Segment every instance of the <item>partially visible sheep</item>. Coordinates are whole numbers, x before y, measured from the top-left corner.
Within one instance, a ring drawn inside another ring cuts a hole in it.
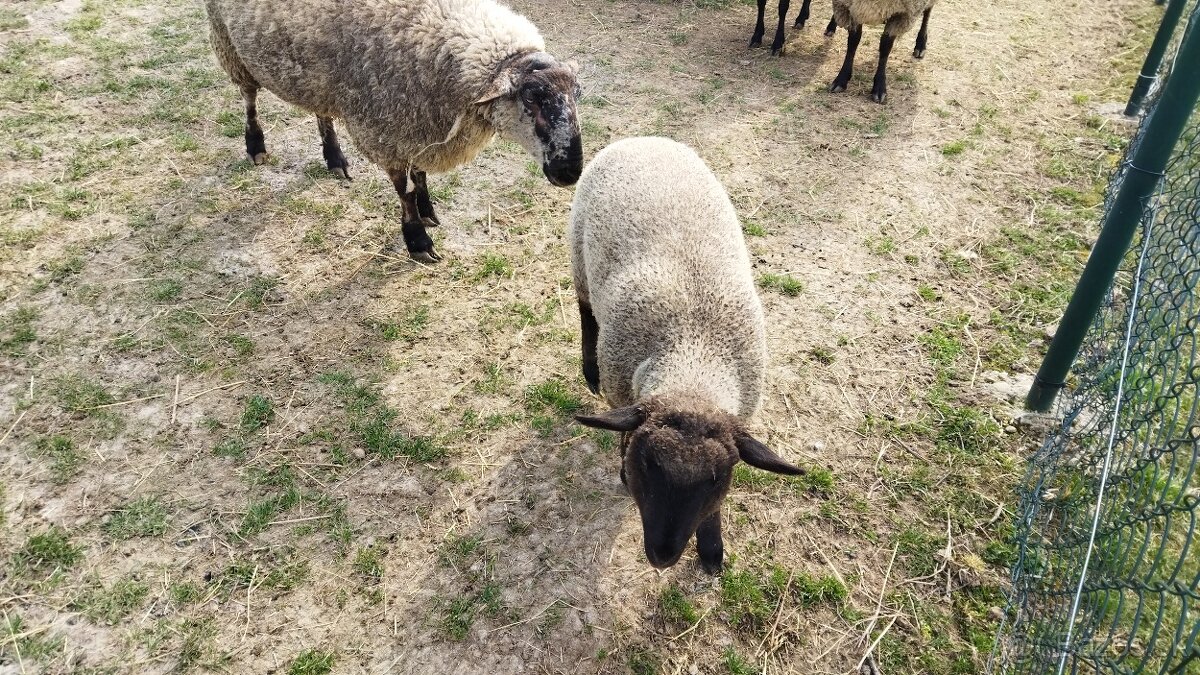
[[[522,145],[538,161],[551,184],[573,185],[582,170],[583,155],[576,109],[578,87],[573,69],[544,52],[544,41],[531,22],[492,0],[356,0],[352,2],[326,2],[322,0],[206,0],[215,54],[233,82],[240,87],[247,108],[246,149],[256,165],[267,159],[264,135],[257,118],[256,96],[260,87],[316,114],[327,167],[347,178],[347,165],[334,131],[333,118],[341,117],[360,151],[387,172],[403,202],[403,239],[412,258],[429,262],[440,259],[425,228],[439,224],[426,185],[426,172],[443,172],[469,161],[498,133]]]
[[[778,24],[772,46],[772,55],[778,55],[782,50],[785,40],[785,29],[786,15],[790,5],[790,0],[779,0],[778,9]],[[765,30],[765,14],[766,0],[757,0],[757,20],[755,30],[749,43],[749,47],[757,47],[761,45]],[[795,20],[794,28],[803,28],[810,15],[811,0],[803,0],[801,8]],[[825,32],[826,38],[834,35],[837,25],[836,20],[831,18]]]
[[[581,424],[625,433],[621,475],[641,513],[646,554],[651,564],[662,569],[676,563],[694,533],[702,567],[713,574],[722,568],[720,509],[738,459],[765,470],[788,474],[802,473],[751,436],[743,425],[760,406],[766,362],[764,321],[738,219],[723,187],[692,149],[665,138],[631,138],[609,145],[585,168],[572,205],[570,227],[574,281],[581,318],[584,374],[590,388],[618,407],[605,413],[576,417]]]
[[[886,99],[886,66],[895,38],[908,31],[918,14],[923,15],[913,54],[914,58],[923,58],[926,49],[930,11],[936,0],[833,0],[834,20],[848,30],[847,49],[843,66],[830,87],[830,92],[840,92],[846,89],[851,78],[856,50],[861,39],[863,25],[885,24],[880,42],[878,63],[870,99],[883,104]]]

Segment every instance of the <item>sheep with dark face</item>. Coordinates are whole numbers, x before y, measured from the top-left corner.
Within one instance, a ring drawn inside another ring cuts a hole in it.
[[[206,0],[213,46],[220,64],[241,90],[246,108],[246,151],[256,165],[267,159],[264,135],[257,116],[256,97],[260,87],[316,115],[327,167],[346,178],[348,166],[335,133],[333,118],[341,117],[360,151],[386,171],[403,201],[402,234],[411,257],[428,262],[440,259],[425,228],[438,225],[426,183],[426,172],[444,172],[471,160],[498,133],[519,144],[538,160],[549,182],[563,187],[575,183],[582,169],[583,154],[576,108],[578,89],[574,69],[544,51],[544,41],[532,23],[494,0],[357,0],[353,2],[327,2],[323,0]]]
[[[716,574],[721,568],[723,555],[720,508],[737,461],[785,475],[802,473],[749,434],[744,425],[760,405],[766,362],[764,322],[741,229],[729,198],[718,180],[690,148],[665,138],[632,138],[609,145],[584,170],[572,205],[570,231],[574,280],[581,318],[584,375],[592,392],[601,393],[616,408],[602,414],[577,416],[581,424],[624,433],[621,475],[640,510],[647,558],[659,569],[676,563],[694,534],[703,569]]]

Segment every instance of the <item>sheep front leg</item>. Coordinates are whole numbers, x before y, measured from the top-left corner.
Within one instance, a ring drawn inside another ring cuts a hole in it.
[[[873,88],[871,94],[871,98],[874,102],[882,104],[886,102],[886,71],[889,55],[895,40],[895,35],[890,33],[885,30],[880,39],[879,55],[877,69],[874,78]]]
[[[348,172],[348,163],[341,149],[334,127],[333,118],[317,116],[318,128],[321,137],[323,154],[328,169],[337,176],[341,178],[350,179]]]
[[[703,570],[711,574],[717,574],[721,572],[723,564],[723,545],[721,531],[721,518],[719,509],[701,522],[696,532],[696,540],[699,559]]]
[[[824,33],[825,37],[831,37],[835,34],[837,26],[836,18],[832,16],[829,22]]]
[[[751,48],[761,46],[763,36],[765,32],[765,14],[766,0],[757,0],[757,17],[756,26],[749,44]]]
[[[579,299],[578,304],[581,320],[582,354],[582,371],[590,391],[594,394],[600,394],[600,374],[597,359],[597,344],[599,327],[589,303]]]
[[[388,174],[402,202],[402,233],[408,253],[415,261],[428,263],[440,261],[441,257],[435,251],[432,239],[428,235],[419,213],[415,181],[410,183],[407,170],[389,170]]]
[[[786,19],[786,15],[790,5],[790,0],[779,0],[778,11],[778,20],[776,33],[772,45],[772,55],[778,55],[783,51],[786,35],[785,29]]]
[[[852,75],[855,54],[861,38],[862,32],[862,24],[848,28],[848,32],[847,49],[844,62],[838,74],[830,87],[830,91],[835,93],[845,91],[848,85]]]

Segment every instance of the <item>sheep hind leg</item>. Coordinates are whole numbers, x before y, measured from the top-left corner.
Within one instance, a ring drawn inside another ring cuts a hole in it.
[[[241,92],[245,103],[246,119],[245,133],[246,153],[255,165],[261,165],[265,163],[269,156],[266,149],[264,133],[259,123],[257,113],[256,100],[258,85],[242,85]]]
[[[696,532],[696,541],[699,560],[704,571],[710,574],[717,574],[721,572],[723,564],[723,545],[721,531],[721,522],[720,511],[718,510],[701,522]]]
[[[413,171],[412,176],[415,188],[417,208],[422,224],[426,227],[435,227],[441,224],[435,213],[427,184],[427,174],[423,171]]]
[[[923,14],[922,21],[918,34],[916,38],[916,42],[913,54],[914,58],[921,59],[924,57],[927,48],[928,26],[930,16],[931,8],[926,8]]]
[[[350,179],[348,172],[348,163],[340,147],[332,118],[317,116],[318,128],[321,137],[323,154],[328,169],[339,178]]]
[[[579,299],[578,304],[581,319],[582,355],[582,371],[589,389],[593,394],[600,395],[600,374],[597,359],[597,343],[599,327],[589,303]]]
[[[794,28],[804,28],[805,25],[810,16],[810,10],[811,0],[803,0],[800,10],[794,22]]]
[[[848,28],[847,48],[844,62],[838,74],[830,87],[830,91],[834,93],[845,91],[852,76],[855,54],[861,38],[862,32],[862,24]]]
[[[407,170],[389,170],[388,174],[402,202],[402,234],[409,256],[419,262],[430,263],[442,260],[434,248],[433,241],[428,235],[419,214],[417,203],[415,182],[410,184]]]
[[[837,26],[836,18],[832,16],[829,22],[824,33],[825,37],[831,37],[835,34]]]

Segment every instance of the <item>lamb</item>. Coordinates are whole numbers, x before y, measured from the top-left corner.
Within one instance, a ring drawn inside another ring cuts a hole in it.
[[[427,172],[444,172],[471,160],[497,133],[520,144],[540,162],[546,178],[556,186],[574,185],[582,170],[583,156],[577,113],[578,85],[574,68],[546,53],[543,39],[532,23],[494,0],[358,0],[354,2],[206,0],[214,50],[221,65],[241,91],[246,107],[246,151],[256,165],[268,159],[264,136],[257,117],[256,96],[260,87],[315,114],[328,169],[348,179],[347,163],[338,142],[332,119],[341,118],[359,150],[386,171],[403,203],[402,234],[410,256],[428,263],[440,259],[425,228],[438,225],[427,186]]]
[[[914,58],[922,59],[926,51],[929,16],[935,0],[833,0],[834,21],[848,29],[848,44],[844,62],[829,91],[836,93],[845,90],[851,78],[856,49],[860,41],[864,24],[884,24],[884,31],[880,40],[878,64],[871,93],[871,100],[883,104],[886,99],[886,68],[889,55],[896,37],[908,31],[918,13],[923,15],[913,54]]]
[[[779,55],[782,51],[785,40],[785,29],[786,15],[790,5],[790,0],[780,0],[778,6],[778,24],[772,46],[772,55]],[[765,30],[765,14],[766,0],[757,0],[757,20],[755,30],[749,43],[749,47],[757,47],[761,45]],[[810,15],[811,0],[803,0],[801,8],[795,20],[794,28],[803,28]],[[834,35],[837,25],[836,20],[831,18],[826,28],[825,36],[830,37]]]
[[[580,424],[623,433],[621,475],[641,513],[646,557],[653,566],[663,569],[677,562],[694,533],[702,569],[714,574],[721,570],[723,555],[720,510],[737,460],[780,474],[802,473],[748,433],[744,424],[760,406],[766,361],[764,320],[739,222],[727,194],[703,161],[689,147],[661,137],[624,139],[603,149],[586,168],[576,190],[570,217],[573,275],[581,320],[583,373],[591,391],[602,394],[616,408],[600,414],[576,416]]]

